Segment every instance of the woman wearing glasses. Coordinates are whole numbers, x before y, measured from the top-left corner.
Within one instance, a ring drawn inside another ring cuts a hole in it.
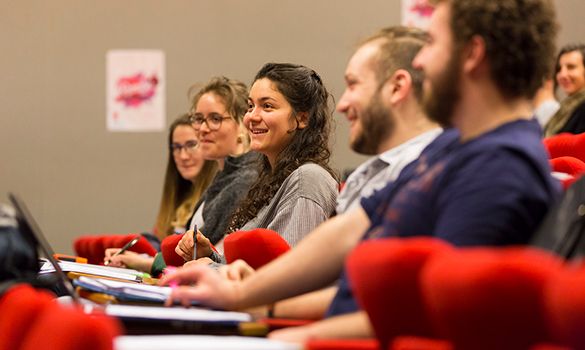
[[[260,173],[247,195],[230,219],[225,222],[229,224],[224,231],[210,232],[205,229],[197,235],[197,257],[208,257],[217,262],[222,262],[222,257],[210,248],[209,241],[213,242],[218,233],[222,236],[238,230],[249,230],[255,228],[266,228],[276,231],[292,246],[296,245],[306,234],[330,216],[334,209],[338,188],[337,176],[329,165],[330,152],[328,146],[332,114],[328,104],[329,95],[316,71],[300,65],[268,63],[257,73],[248,98],[248,109],[243,121],[251,139],[251,149],[262,154],[260,165]],[[186,261],[191,260],[193,255],[193,235],[185,234],[175,250]],[[201,148],[206,147],[207,141],[200,114],[194,113],[194,126],[200,125]],[[207,145],[211,150],[215,145]]]
[[[187,224],[192,214],[194,208],[212,181],[217,171],[217,162],[205,160],[199,147],[197,134],[191,124],[190,114],[183,114],[173,121],[169,128],[168,141],[168,158],[160,206],[155,225],[153,235],[143,234],[155,248],[159,249],[161,240],[172,234],[185,232]],[[111,266],[131,266],[149,272],[153,259],[128,252],[118,256],[117,261],[113,262]],[[119,248],[108,248],[105,253],[105,260],[109,262],[112,255],[119,251]]]
[[[191,125],[189,114],[182,114],[171,124],[168,137],[169,151],[162,196],[154,232],[155,236],[160,240],[171,234],[184,232],[188,221],[196,204],[213,179],[217,171],[217,162],[205,160],[198,146],[198,140],[196,132]]]

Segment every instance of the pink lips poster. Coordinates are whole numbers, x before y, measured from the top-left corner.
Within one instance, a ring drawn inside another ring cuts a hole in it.
[[[106,79],[107,127],[108,131],[125,132],[138,132],[161,131],[165,129],[166,122],[165,117],[165,57],[164,52],[157,50],[109,50],[106,56]]]
[[[402,25],[412,27],[416,27],[424,29],[428,28],[429,21],[433,11],[433,7],[428,0],[402,0]]]

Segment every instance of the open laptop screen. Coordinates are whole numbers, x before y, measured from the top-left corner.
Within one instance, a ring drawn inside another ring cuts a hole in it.
[[[53,265],[57,279],[58,287],[64,291],[77,303],[79,302],[79,297],[69,280],[58,264],[54,257],[54,251],[47,240],[22,199],[15,194],[9,193],[9,199],[16,210],[17,218],[19,225],[19,230],[25,237],[28,242],[34,242],[32,249],[35,249],[41,253]]]

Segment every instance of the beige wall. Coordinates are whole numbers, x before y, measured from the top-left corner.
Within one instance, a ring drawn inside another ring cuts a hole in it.
[[[223,74],[249,83],[257,69],[266,61],[286,61],[304,64],[317,70],[335,97],[339,98],[343,89],[343,69],[356,41],[381,26],[400,24],[399,0],[336,1],[314,0],[248,0],[125,0],[121,1],[57,0],[0,0],[0,151],[0,201],[5,201],[7,190],[22,194],[57,252],[72,253],[71,242],[77,235],[85,233],[122,233],[148,230],[152,225],[157,211],[166,157],[165,133],[108,133],[105,128],[105,52],[111,49],[162,49],[167,55],[167,121],[187,108],[186,90],[192,83],[206,81],[210,76]],[[560,16],[564,24],[559,42],[585,40],[580,16],[585,10],[582,0],[557,0]],[[339,169],[353,167],[364,159],[352,153],[346,145],[347,127],[344,118],[338,114],[334,162]]]

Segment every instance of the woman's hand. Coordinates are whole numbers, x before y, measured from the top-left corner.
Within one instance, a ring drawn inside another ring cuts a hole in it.
[[[193,231],[191,230],[185,233],[175,248],[175,252],[180,256],[186,261],[189,261],[193,260]],[[199,231],[197,231],[197,258],[206,257],[211,256],[212,252],[211,244],[208,238],[207,238]]]
[[[105,252],[104,263],[110,266],[115,267],[130,268],[146,272],[150,272],[154,258],[146,256],[130,251],[126,251],[118,256],[113,256],[122,249],[118,248],[108,248]]]

